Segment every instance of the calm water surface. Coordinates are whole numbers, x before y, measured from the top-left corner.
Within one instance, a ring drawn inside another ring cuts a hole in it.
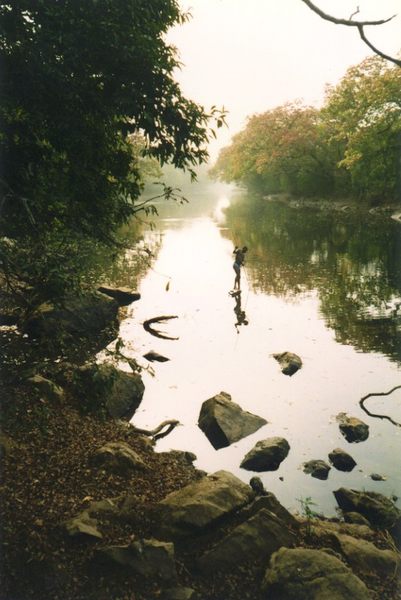
[[[194,465],[210,473],[225,468],[247,482],[255,474],[238,468],[243,457],[259,440],[274,436],[284,436],[290,444],[290,453],[277,472],[259,473],[267,489],[275,493],[281,502],[293,511],[301,508],[298,499],[310,496],[323,513],[334,514],[336,505],[332,491],[343,486],[401,496],[400,446],[401,430],[386,420],[369,417],[359,406],[360,398],[372,392],[385,392],[401,383],[401,312],[397,306],[401,296],[401,281],[399,269],[401,226],[390,219],[366,214],[304,210],[244,197],[237,191],[212,184],[208,188],[195,187],[186,206],[161,207],[155,230],[146,233],[142,244],[155,253],[151,266],[140,281],[141,300],[131,306],[119,332],[125,343],[125,352],[148,366],[143,354],[152,349],[169,358],[169,362],[151,364],[156,375],[144,371],[145,397],[132,422],[137,426],[152,429],[165,419],[178,419],[182,425],[157,443],[157,452],[178,449],[193,451],[198,458]],[[269,423],[255,433],[225,449],[215,450],[197,425],[202,402],[221,391],[228,392],[242,408],[265,418]],[[328,460],[328,453],[339,446],[351,454],[358,464],[350,474],[331,469],[328,480],[323,482],[303,473],[302,462],[313,459]],[[234,243],[250,247],[242,284],[241,309],[245,312],[247,324],[238,324],[235,301],[228,293],[233,286],[234,272],[232,268]],[[368,441],[350,445],[339,431],[336,415],[342,411],[361,419],[371,426]],[[401,389],[388,396],[367,400],[369,411],[388,415],[401,423]],[[288,350],[301,356],[304,367],[292,377],[284,376],[271,354]],[[144,331],[143,320],[162,315],[178,315],[174,319],[155,327],[178,340],[161,340]],[[373,472],[385,475],[387,481],[375,482],[369,477]]]

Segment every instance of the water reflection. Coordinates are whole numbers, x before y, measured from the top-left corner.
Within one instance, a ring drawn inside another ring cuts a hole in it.
[[[198,189],[189,206],[164,208],[154,230],[144,234],[144,244],[155,249],[152,267],[140,281],[141,301],[129,306],[120,331],[125,344],[124,352],[146,365],[144,355],[153,349],[171,360],[154,365],[155,377],[144,370],[145,395],[132,421],[139,427],[152,429],[165,419],[178,419],[182,425],[157,443],[156,450],[187,449],[197,454],[196,466],[209,472],[226,469],[248,482],[252,474],[239,467],[244,456],[259,440],[274,436],[287,438],[291,450],[277,472],[261,473],[262,483],[290,509],[298,509],[297,498],[311,496],[322,511],[332,515],[335,504],[332,491],[340,486],[370,489],[389,495],[401,495],[400,471],[393,457],[399,455],[401,430],[389,422],[368,417],[359,406],[359,399],[369,393],[389,390],[399,384],[398,316],[389,313],[396,310],[400,283],[397,274],[397,223],[356,219],[351,215],[329,215],[239,198],[225,210],[226,222],[223,228],[221,218],[227,195],[213,189]],[[221,391],[227,392],[243,409],[264,418],[268,423],[255,433],[226,448],[215,450],[197,425],[202,402]],[[348,474],[331,469],[328,481],[319,481],[303,473],[302,462],[314,459],[328,460],[328,453],[339,446],[347,449],[359,466]],[[335,417],[341,411],[367,421],[371,429],[368,441],[346,448]],[[240,243],[249,248],[240,298],[229,296],[233,281],[233,248]],[[401,389],[390,396],[369,398],[369,410],[379,414],[390,414],[397,421],[401,421]],[[302,357],[303,367],[292,377],[284,376],[272,355],[289,349]],[[177,315],[177,319],[165,324],[165,332],[176,340],[157,339],[144,330],[143,322],[159,315]],[[370,473],[385,474],[386,482],[371,482]],[[384,319],[385,331],[379,329],[377,319]],[[389,336],[388,316],[395,329]]]
[[[242,307],[242,291],[237,291],[235,292],[231,292],[230,294],[233,298],[235,302],[234,310],[235,316],[235,326],[237,333],[240,333],[240,326],[249,324],[249,322],[245,312]]]
[[[342,343],[351,344],[360,350],[381,352],[401,362],[401,274],[400,270],[401,242],[400,225],[389,218],[372,217],[367,213],[300,209],[247,196],[238,196],[226,210],[228,230],[227,236],[245,240],[252,250],[248,264],[248,273],[254,290],[289,298],[294,297],[311,290],[317,290],[320,298],[320,310],[330,328],[334,329],[337,340]]]

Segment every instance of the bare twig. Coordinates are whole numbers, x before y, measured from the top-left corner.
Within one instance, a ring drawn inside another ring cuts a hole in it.
[[[351,21],[355,15],[359,14],[360,10],[358,5],[357,8],[350,16],[349,19]]]
[[[386,54],[377,49],[366,37],[364,30],[364,26],[376,26],[386,24],[396,17],[398,15],[394,15],[386,19],[371,21],[367,21],[351,20],[359,10],[351,15],[350,19],[340,19],[328,14],[323,11],[309,0],[300,0],[303,2],[314,12],[322,18],[335,24],[356,27],[358,30],[361,38],[368,47],[375,53],[385,59],[401,67],[401,60]]]

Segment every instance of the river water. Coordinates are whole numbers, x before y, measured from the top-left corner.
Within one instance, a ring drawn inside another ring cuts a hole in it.
[[[150,266],[138,279],[138,288],[142,299],[129,307],[120,331],[126,353],[154,371],[144,370],[143,377],[146,388],[144,398],[132,421],[138,427],[152,429],[165,419],[178,419],[181,425],[157,443],[156,451],[187,450],[197,454],[196,467],[211,472],[226,468],[245,481],[258,474],[266,487],[290,510],[300,510],[300,499],[311,497],[317,511],[335,515],[335,501],[332,491],[342,486],[401,496],[401,473],[400,464],[401,428],[384,419],[369,417],[358,404],[361,397],[374,392],[387,392],[401,383],[401,311],[397,303],[401,300],[400,256],[401,226],[390,218],[352,210],[328,211],[294,208],[284,204],[249,197],[234,188],[216,184],[198,185],[190,189],[188,205],[160,205],[154,229],[145,232],[140,247],[153,253]],[[269,422],[255,433],[229,447],[216,451],[196,424],[202,403],[222,390],[244,409],[265,418]],[[286,437],[291,450],[277,471],[256,474],[239,468],[240,462],[257,441],[274,436]],[[328,453],[340,446],[358,462],[352,473],[344,473],[332,468],[325,482],[304,473],[301,464],[312,459],[328,460]],[[349,444],[342,435],[335,417],[342,411],[369,424],[370,436],[364,443]],[[228,294],[233,285],[233,245],[248,245],[246,267],[242,277],[241,318],[234,298]],[[372,397],[365,403],[370,412],[388,415],[401,423],[401,389],[389,395]],[[291,377],[283,375],[272,353],[292,351],[302,358],[303,368]],[[176,340],[157,339],[143,329],[143,320],[164,315],[177,317],[154,327]],[[148,363],[143,355],[151,349],[171,359],[163,363]],[[385,476],[385,481],[372,481],[372,472]]]

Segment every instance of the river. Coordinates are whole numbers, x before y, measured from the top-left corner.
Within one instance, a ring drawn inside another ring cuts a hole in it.
[[[294,208],[282,203],[257,200],[231,187],[211,183],[191,187],[188,205],[160,204],[154,228],[145,232],[140,247],[153,251],[151,266],[137,279],[141,300],[129,306],[120,330],[124,351],[155,371],[144,370],[145,396],[132,421],[138,427],[152,429],[165,419],[178,419],[181,425],[157,443],[156,451],[187,450],[197,454],[196,467],[211,473],[224,468],[246,481],[258,474],[266,487],[290,510],[300,510],[300,499],[311,498],[317,512],[334,515],[336,504],[332,491],[342,486],[401,496],[401,429],[385,419],[371,418],[360,408],[359,399],[372,392],[387,392],[401,383],[401,308],[401,279],[399,270],[401,226],[389,218],[351,210],[329,211]],[[229,447],[215,451],[197,424],[202,403],[222,390],[244,409],[265,418],[269,422],[255,433]],[[256,474],[239,468],[240,461],[258,440],[276,436],[286,437],[291,450],[277,471]],[[328,460],[328,453],[340,446],[358,462],[352,473],[345,473],[332,468],[326,481],[315,479],[303,472],[302,463],[312,459]],[[341,434],[336,417],[341,411],[361,419],[371,427],[367,441],[350,445]],[[242,279],[241,319],[235,299],[228,294],[233,285],[233,245],[247,245],[249,249]],[[370,412],[388,415],[401,423],[401,389],[389,395],[372,397],[365,403]],[[285,376],[271,354],[289,350],[301,356],[304,367],[291,377]],[[154,327],[177,340],[166,340],[153,337],[143,329],[144,320],[162,315],[178,316]],[[151,349],[171,359],[163,363],[148,363],[142,356]],[[385,476],[385,481],[372,481],[372,472]]]

